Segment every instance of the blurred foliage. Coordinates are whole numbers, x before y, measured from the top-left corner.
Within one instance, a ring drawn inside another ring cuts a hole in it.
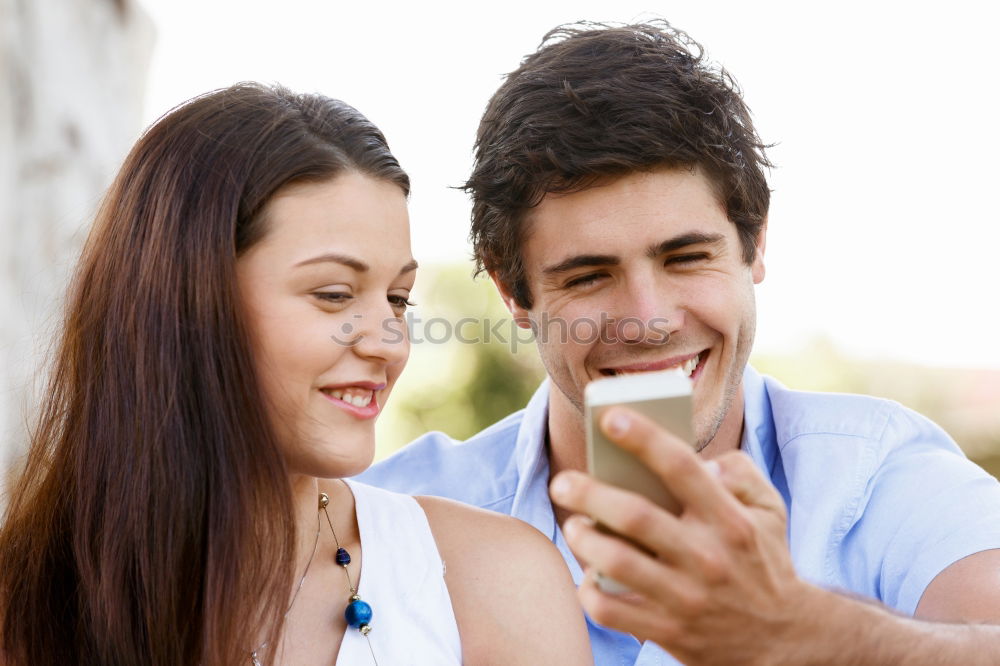
[[[385,457],[413,438],[431,430],[440,430],[457,439],[465,439],[491,424],[524,407],[545,375],[528,331],[517,328],[490,281],[484,278],[472,279],[470,264],[420,268],[414,296],[417,305],[409,314],[412,348],[409,364],[397,384],[386,410],[379,419],[376,458]]]
[[[518,329],[488,279],[471,280],[469,264],[421,268],[414,298],[419,304],[410,314],[412,349],[409,365],[398,382],[385,413],[379,418],[377,458],[385,457],[409,441],[430,430],[440,430],[457,439],[465,439],[503,417],[524,407],[545,374],[528,331]],[[754,355],[751,360],[754,367],[795,389],[867,394],[896,400],[936,421],[951,434],[967,454],[1000,478],[1000,371],[935,368],[897,362],[846,357],[828,340],[816,339],[783,355]]]

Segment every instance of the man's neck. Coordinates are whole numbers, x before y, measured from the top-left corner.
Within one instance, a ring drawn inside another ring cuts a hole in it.
[[[744,423],[744,396],[742,382],[738,387],[736,393],[727,409],[727,413],[712,439],[699,453],[703,458],[711,459],[726,452],[740,449]]]
[[[547,444],[551,478],[561,471],[566,470],[586,471],[586,435],[584,425],[584,415],[579,409],[568,401],[558,388],[552,385],[549,398],[547,425]]]
[[[567,400],[564,394],[553,384],[550,391],[547,425],[547,453],[549,460],[549,480],[563,470],[586,471],[586,438],[583,412]],[[743,389],[741,385],[713,439],[702,449],[701,455],[709,460],[726,451],[739,450],[743,426]],[[571,514],[557,505],[553,505],[555,516],[560,527]]]
[[[566,470],[586,471],[586,438],[583,413],[567,399],[554,383],[550,387],[546,436],[546,445],[549,462],[549,481],[560,472]],[[572,513],[553,503],[554,516],[560,527]]]

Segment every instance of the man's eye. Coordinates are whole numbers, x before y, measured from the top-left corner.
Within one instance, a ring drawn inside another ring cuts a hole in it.
[[[666,265],[675,264],[685,264],[697,262],[708,258],[708,255],[704,253],[695,253],[693,254],[689,254],[673,256],[666,259],[664,263]]]
[[[586,287],[592,285],[605,276],[605,273],[592,273],[576,277],[571,279],[565,283],[565,288],[569,288]]]

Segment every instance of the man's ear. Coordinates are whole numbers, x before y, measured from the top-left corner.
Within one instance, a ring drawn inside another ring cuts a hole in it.
[[[488,271],[491,280],[497,289],[504,304],[510,313],[514,322],[519,328],[530,329],[531,325],[528,310],[520,306],[516,301],[505,283],[499,279],[496,273],[492,271]]]
[[[767,218],[765,217],[758,234],[755,244],[755,254],[752,266],[752,275],[754,284],[758,284],[762,282],[765,276],[765,264],[764,259],[766,244]]]

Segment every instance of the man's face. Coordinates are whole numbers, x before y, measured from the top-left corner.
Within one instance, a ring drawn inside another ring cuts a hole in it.
[[[547,194],[526,220],[523,254],[533,307],[527,311],[506,298],[514,316],[535,328],[540,355],[554,386],[550,405],[554,415],[583,420],[583,392],[587,382],[603,376],[683,367],[693,379],[694,430],[699,451],[713,439],[737,394],[753,340],[755,325],[754,284],[763,280],[763,230],[753,265],[744,264],[738,233],[712,191],[709,181],[697,171],[675,169],[632,174],[571,194]]]

